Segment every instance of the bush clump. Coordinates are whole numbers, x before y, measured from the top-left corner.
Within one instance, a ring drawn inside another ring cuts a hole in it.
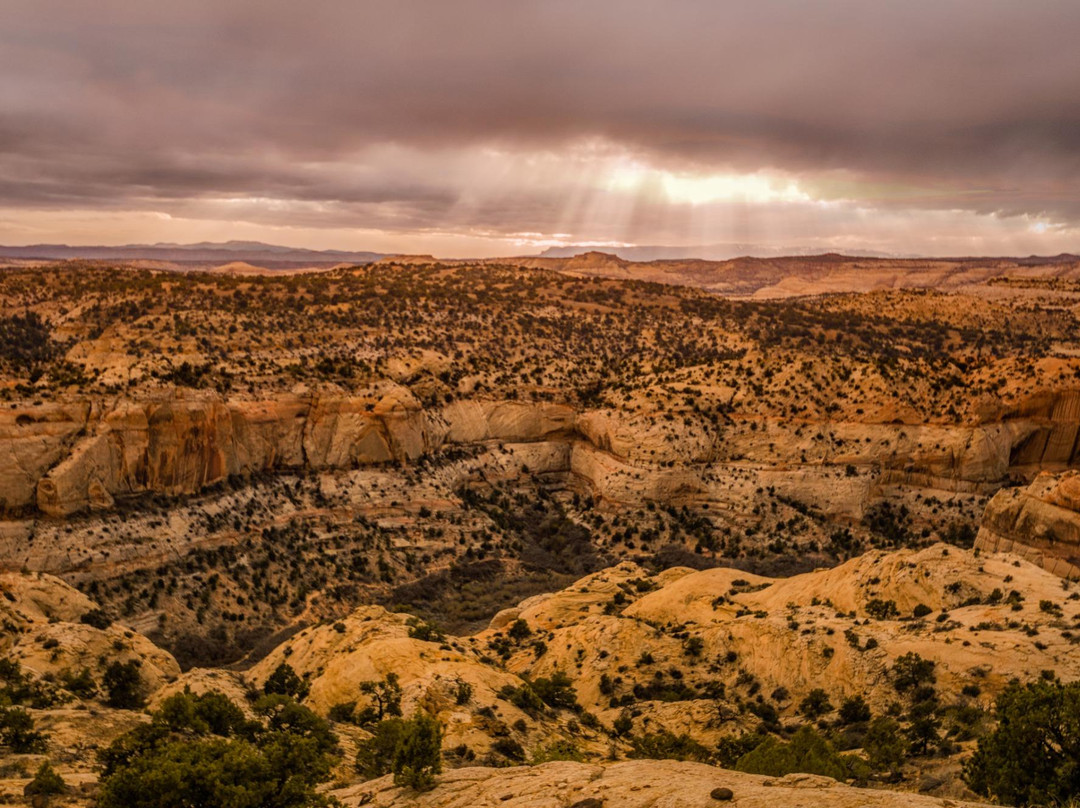
[[[1013,682],[998,697],[996,703],[997,729],[979,740],[977,750],[964,766],[964,779],[973,790],[996,801],[1018,806],[1070,804],[1080,796],[1080,681],[1064,685],[1056,681],[1041,680],[1025,685]]]
[[[249,721],[241,709],[222,694],[210,693],[197,696],[187,692],[173,695],[151,716],[151,720],[118,738],[100,756],[103,767],[98,808],[185,808],[196,804],[204,808],[228,808],[257,805],[261,808],[320,808],[330,803],[315,791],[317,784],[327,781],[338,758],[337,740],[326,722],[289,697],[278,694],[260,697],[253,705],[257,718]]]
[[[772,737],[768,737],[752,751],[739,758],[735,766],[737,770],[749,773],[776,776],[781,776],[792,773],[805,773],[823,775],[842,781],[852,776],[859,763],[854,757],[841,755],[818,733],[811,726],[802,726],[789,742],[781,742]]]
[[[429,790],[435,786],[434,778],[442,769],[441,751],[442,731],[437,721],[420,713],[411,719],[391,718],[374,725],[372,737],[359,744],[356,762],[357,771],[367,780],[393,772],[396,785],[411,787],[419,792]]]

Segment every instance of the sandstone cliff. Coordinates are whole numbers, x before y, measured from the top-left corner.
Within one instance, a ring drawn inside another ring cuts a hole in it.
[[[78,420],[61,410],[44,414],[39,422],[22,413],[13,418],[6,434],[0,430],[0,449],[12,458],[0,491],[9,508],[35,504],[45,514],[58,516],[111,506],[117,498],[144,493],[190,494],[231,477],[296,468],[331,469],[415,460],[448,442],[531,441],[566,437],[573,433],[574,413],[569,407],[505,402],[456,402],[441,410],[425,411],[408,389],[387,381],[358,396],[291,396],[262,401],[224,400],[214,393],[187,392],[139,402],[119,401],[91,417],[85,405]],[[87,435],[74,442],[78,431]]]
[[[665,411],[579,410],[565,404],[466,399],[435,407],[425,407],[407,387],[387,379],[353,395],[298,393],[263,400],[225,399],[209,391],[171,392],[143,400],[77,401],[37,406],[22,404],[0,413],[0,501],[9,512],[34,508],[53,517],[112,506],[116,500],[145,493],[190,494],[230,478],[291,469],[331,470],[394,462],[412,462],[445,446],[505,442],[560,442],[573,446],[565,470],[583,479],[603,498],[623,502],[716,494],[708,479],[733,466],[789,471],[798,467],[814,474],[848,466],[876,473],[879,485],[902,485],[956,492],[992,493],[1012,476],[1031,477],[1041,469],[1059,470],[1077,465],[1080,392],[1043,393],[1011,408],[989,407],[975,424],[912,424],[870,415],[863,421],[798,422],[745,414],[726,428],[691,412],[673,415]],[[858,516],[858,501],[846,508]]]
[[[1000,551],[1012,552],[1062,577],[1080,579],[1080,473],[1069,471],[1061,474],[1041,473],[1027,488],[1010,488],[999,491],[987,505],[976,542],[977,547],[991,552]]]

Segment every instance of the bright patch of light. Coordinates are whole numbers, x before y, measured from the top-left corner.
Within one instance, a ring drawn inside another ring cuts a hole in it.
[[[608,186],[609,190],[640,193],[659,190],[669,202],[696,205],[720,202],[762,204],[785,202],[809,202],[813,199],[793,181],[761,173],[738,174],[734,173],[699,175],[670,172],[633,163],[620,166],[612,172]]]

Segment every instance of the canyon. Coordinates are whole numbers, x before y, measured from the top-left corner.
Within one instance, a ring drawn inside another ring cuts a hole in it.
[[[960,773],[1010,682],[1079,675],[1074,581],[1080,577],[1080,294],[1073,261],[945,261],[930,269],[897,261],[827,257],[694,266],[738,285],[722,289],[667,268],[586,257],[449,263],[422,257],[276,274],[249,268],[180,272],[80,261],[0,272],[0,510],[3,653],[36,701],[28,708],[53,745],[76,748],[61,764],[75,804],[94,798],[99,751],[146,718],[105,696],[118,676],[136,676],[150,712],[185,694],[223,693],[246,710],[286,669],[302,683],[302,704],[332,725],[342,753],[329,792],[346,804],[457,804],[495,800],[541,806],[657,799],[706,805],[714,788],[729,788],[738,800],[861,800],[864,793],[819,776],[760,777],[747,756],[761,743],[795,743],[803,729],[820,733],[835,774],[885,804],[939,804],[973,798]],[[385,691],[404,714],[436,717],[446,771],[422,798],[382,777],[358,782],[353,761],[378,728],[363,718]],[[926,749],[875,769],[870,717]],[[683,795],[661,784],[676,774],[695,786]],[[13,768],[0,790],[26,783]]]

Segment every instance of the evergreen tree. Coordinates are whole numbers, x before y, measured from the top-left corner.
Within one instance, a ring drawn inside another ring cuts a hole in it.
[[[1001,802],[1020,806],[1036,804],[1063,805],[1080,797],[1080,681],[1064,685],[1059,682],[1042,680],[1022,686],[1014,681],[1001,693],[996,702],[997,728],[979,741],[977,751],[965,764],[964,777],[972,790]]]

